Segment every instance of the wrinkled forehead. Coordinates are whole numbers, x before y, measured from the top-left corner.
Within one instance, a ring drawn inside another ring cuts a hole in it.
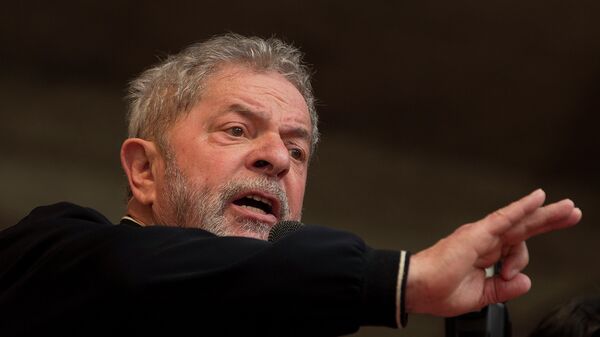
[[[307,102],[296,86],[283,75],[275,71],[258,71],[242,65],[231,65],[222,67],[208,78],[198,104],[205,99],[221,106],[241,111],[250,111],[267,117],[278,111],[282,118],[299,123],[311,131],[313,126]]]
[[[250,93],[271,95],[280,102],[285,102],[302,108],[308,115],[309,109],[305,98],[295,84],[282,74],[274,70],[259,70],[245,65],[228,63],[221,65],[210,74],[205,82],[206,84],[200,95],[219,90],[223,93],[230,92],[234,90],[243,91]]]

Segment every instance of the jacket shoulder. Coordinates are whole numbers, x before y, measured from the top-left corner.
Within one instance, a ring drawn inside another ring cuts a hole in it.
[[[32,210],[28,215],[19,222],[19,224],[24,223],[33,223],[61,221],[78,222],[76,221],[106,224],[112,224],[106,217],[99,212],[91,208],[81,206],[68,202],[60,202],[54,204],[37,207]]]

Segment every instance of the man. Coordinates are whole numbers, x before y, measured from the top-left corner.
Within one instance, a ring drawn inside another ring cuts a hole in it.
[[[448,237],[410,258],[410,253],[372,249],[352,234],[317,226],[306,226],[275,242],[264,241],[275,224],[284,220],[300,220],[309,162],[318,140],[317,119],[308,73],[297,50],[275,39],[264,40],[228,34],[191,47],[145,72],[131,84],[129,134],[121,149],[121,161],[129,182],[130,194],[127,213],[120,225],[114,226],[96,211],[65,203],[37,208],[17,225],[0,233],[0,314],[2,335],[104,335],[111,334],[172,336],[185,335],[340,335],[356,331],[362,325],[405,326],[408,312],[447,316],[456,315],[522,295],[531,287],[529,279],[521,271],[529,261],[525,240],[541,233],[574,225],[582,214],[569,199],[542,207],[546,194],[540,189],[475,223],[463,225]],[[502,274],[487,279],[483,269],[503,260]]]

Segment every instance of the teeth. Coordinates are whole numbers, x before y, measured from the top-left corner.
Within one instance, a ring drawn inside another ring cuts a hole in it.
[[[259,208],[253,207],[251,206],[243,205],[240,207],[245,208],[246,208],[252,211],[262,214],[267,214],[266,212]]]
[[[262,202],[272,207],[272,203],[268,200],[259,196],[254,195],[250,195],[246,197]]]

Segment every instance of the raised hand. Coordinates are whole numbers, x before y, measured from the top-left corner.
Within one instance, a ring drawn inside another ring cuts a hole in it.
[[[412,257],[408,276],[406,292],[406,308],[409,313],[422,313],[443,316],[453,316],[479,309],[491,303],[503,302],[526,293],[531,285],[530,279],[521,272],[528,263],[529,257],[525,240],[539,234],[572,226],[581,220],[581,210],[575,207],[573,202],[568,199],[544,206],[545,192],[539,189],[526,196],[476,222],[463,225],[449,236],[441,240],[431,247],[416,254]],[[503,267],[500,275],[486,278],[484,269],[493,265],[501,259]]]

